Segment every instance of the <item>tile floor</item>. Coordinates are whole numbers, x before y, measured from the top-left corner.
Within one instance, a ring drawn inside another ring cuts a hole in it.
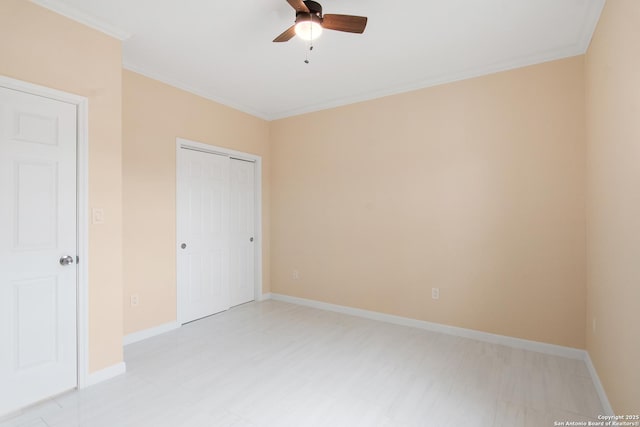
[[[247,304],[185,326],[177,330],[125,347],[126,374],[84,390],[70,392],[27,409],[17,416],[0,422],[0,427],[104,427],[323,426],[473,426],[545,427],[554,425],[554,421],[586,421],[595,419],[602,409],[584,362],[395,325],[274,301]]]

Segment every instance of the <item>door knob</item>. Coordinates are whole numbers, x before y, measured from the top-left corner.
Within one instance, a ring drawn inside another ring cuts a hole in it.
[[[74,260],[72,256],[68,255],[66,256],[61,257],[59,261],[60,265],[65,266],[71,264],[73,264]]]
[[[187,246],[186,243],[182,243],[181,246],[182,249],[186,249]]]
[[[250,239],[250,242],[252,242],[254,241],[254,237],[250,237],[249,241]]]

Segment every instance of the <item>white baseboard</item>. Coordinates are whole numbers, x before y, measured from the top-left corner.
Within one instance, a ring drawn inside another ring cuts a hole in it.
[[[413,327],[426,330],[473,339],[480,341],[503,345],[515,348],[574,359],[584,360],[585,350],[527,340],[458,327],[441,324],[360,309],[289,296],[275,293],[271,293],[271,299],[349,315],[405,326]]]
[[[120,363],[113,365],[95,372],[89,374],[85,382],[80,388],[85,388],[110,379],[125,373],[126,371],[126,366],[125,362],[120,362]]]
[[[123,336],[123,346],[124,346],[140,341],[162,334],[176,329],[180,327],[179,322],[171,322],[154,327],[133,333]]]
[[[615,414],[606,394],[606,393],[595,368],[590,357],[589,353],[585,351],[584,361],[589,371],[590,375],[595,387],[599,397],[602,406],[604,411],[604,415],[615,415]]]
[[[329,311],[405,326],[492,343],[530,351],[584,361],[588,369],[606,415],[615,415],[594,366],[587,351],[580,349],[517,338],[431,322],[333,304],[275,293],[265,293],[260,296],[259,301],[274,300]],[[127,335],[123,339],[123,346],[136,342],[179,328],[181,326],[176,322],[171,322],[166,324]],[[111,378],[125,372],[125,366],[124,362],[89,375],[86,386]]]
[[[263,293],[258,299],[258,301],[263,301],[272,299],[272,293]]]
[[[590,358],[589,353],[585,350],[522,339],[430,322],[366,310],[274,293],[270,293],[268,298],[263,298],[295,304],[384,322],[427,330],[506,346],[546,354],[574,359],[583,360],[588,369],[606,415],[615,415],[609,402],[604,389]]]

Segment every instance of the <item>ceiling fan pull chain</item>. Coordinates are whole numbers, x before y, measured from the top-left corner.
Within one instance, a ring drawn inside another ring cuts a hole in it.
[[[305,60],[304,62],[307,64],[311,63],[310,62],[309,58],[309,54],[313,49],[313,43],[310,39],[309,43],[309,47],[306,51]]]
[[[310,63],[309,56],[309,51],[310,53],[313,49],[313,26],[310,26],[310,39],[308,40],[309,46],[305,56],[305,64],[309,64]]]

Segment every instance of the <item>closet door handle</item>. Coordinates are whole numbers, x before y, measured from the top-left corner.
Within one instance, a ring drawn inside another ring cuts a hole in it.
[[[182,243],[181,246],[182,249],[186,249],[187,246],[186,243]]]
[[[252,242],[254,241],[254,237],[250,237],[249,241],[250,239],[250,242]]]

